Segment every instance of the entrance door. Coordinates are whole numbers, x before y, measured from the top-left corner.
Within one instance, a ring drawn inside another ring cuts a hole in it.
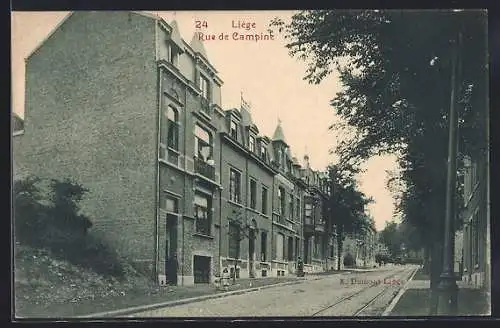
[[[304,263],[309,263],[310,258],[309,255],[309,237],[305,237],[304,240]]]
[[[248,257],[249,261],[249,274],[250,278],[254,278],[255,276],[254,267],[255,247],[255,231],[254,229],[250,229],[249,234],[249,253]]]
[[[297,259],[300,255],[300,248],[299,250],[300,244],[300,240],[297,236],[295,239],[295,260],[297,260]]]
[[[288,261],[293,261],[294,259],[294,252],[293,237],[289,237],[288,240]]]
[[[199,256],[195,255],[193,259],[194,281],[195,285],[197,283],[207,283],[207,285],[210,281],[210,266],[211,258],[209,257],[203,256]]]
[[[173,285],[177,285],[177,270],[178,266],[177,251],[177,216],[173,215],[167,215],[167,221],[166,230],[167,239],[165,251],[165,259],[166,257],[165,266],[166,277],[168,284]]]

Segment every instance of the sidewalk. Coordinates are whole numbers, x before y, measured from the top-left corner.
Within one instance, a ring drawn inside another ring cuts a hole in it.
[[[426,279],[410,279],[406,285],[401,289],[399,294],[388,307],[392,309],[386,314],[389,316],[428,316],[430,304],[430,280]],[[489,315],[491,312],[491,306],[487,302],[486,298],[483,291],[473,286],[462,281],[456,281],[459,288],[458,295],[458,316]],[[417,272],[416,276],[424,277]]]
[[[306,275],[306,277],[300,278],[295,276],[248,279],[237,279],[236,284],[229,286],[227,291],[216,289],[213,284],[203,284],[192,286],[179,286],[157,287],[148,289],[139,287],[135,290],[128,291],[123,295],[76,302],[56,303],[48,305],[33,305],[19,306],[22,304],[16,304],[16,318],[56,318],[79,317],[95,317],[113,315],[113,313],[119,314],[131,309],[146,307],[147,308],[157,305],[170,306],[195,302],[206,299],[222,297],[230,295],[245,293],[261,289],[284,285],[301,283],[306,281],[324,278],[325,276],[314,276]]]

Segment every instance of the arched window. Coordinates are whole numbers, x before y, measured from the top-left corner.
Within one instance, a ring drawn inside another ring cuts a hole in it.
[[[170,105],[167,105],[160,118],[160,152],[159,157],[177,165],[178,163],[179,132],[179,112],[175,108]]]
[[[167,111],[168,127],[167,146],[175,150],[178,150],[178,138],[179,134],[178,121],[178,112],[173,107],[169,106],[168,105]]]

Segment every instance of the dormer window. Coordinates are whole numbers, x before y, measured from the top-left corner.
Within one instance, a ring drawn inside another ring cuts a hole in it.
[[[177,67],[178,66],[179,52],[175,46],[174,46],[170,43],[168,43],[167,46],[167,58],[168,62]]]
[[[251,135],[249,137],[249,150],[254,153],[255,151],[255,137]]]
[[[206,77],[201,74],[200,73],[199,85],[201,92],[201,96],[205,99],[209,100],[209,94],[210,96],[209,89],[209,81]]]
[[[266,147],[264,143],[261,143],[261,156],[262,160],[266,161],[267,159],[267,151]]]
[[[230,135],[233,139],[237,140],[238,138],[238,133],[237,124],[236,122],[232,120],[230,124]]]

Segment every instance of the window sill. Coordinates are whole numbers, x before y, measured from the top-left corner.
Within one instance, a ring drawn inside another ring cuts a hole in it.
[[[257,214],[262,214],[257,210],[253,208],[249,207],[247,209],[251,211],[252,212],[256,213]]]
[[[274,263],[287,264],[288,264],[288,261],[284,260],[273,260],[270,262]]]
[[[229,199],[228,200],[227,199],[228,203],[235,205],[239,207],[244,208],[244,205],[240,203],[238,203]]]
[[[178,155],[180,155],[180,151],[176,149],[171,147],[167,147],[167,149],[170,153],[170,151]]]
[[[201,116],[210,121],[212,118],[212,116],[207,113],[202,109],[201,108],[198,112]]]
[[[197,233],[193,233],[193,236],[196,236],[201,237],[207,239],[212,239],[213,241],[214,237],[215,236],[207,235],[203,233],[195,232]]]

